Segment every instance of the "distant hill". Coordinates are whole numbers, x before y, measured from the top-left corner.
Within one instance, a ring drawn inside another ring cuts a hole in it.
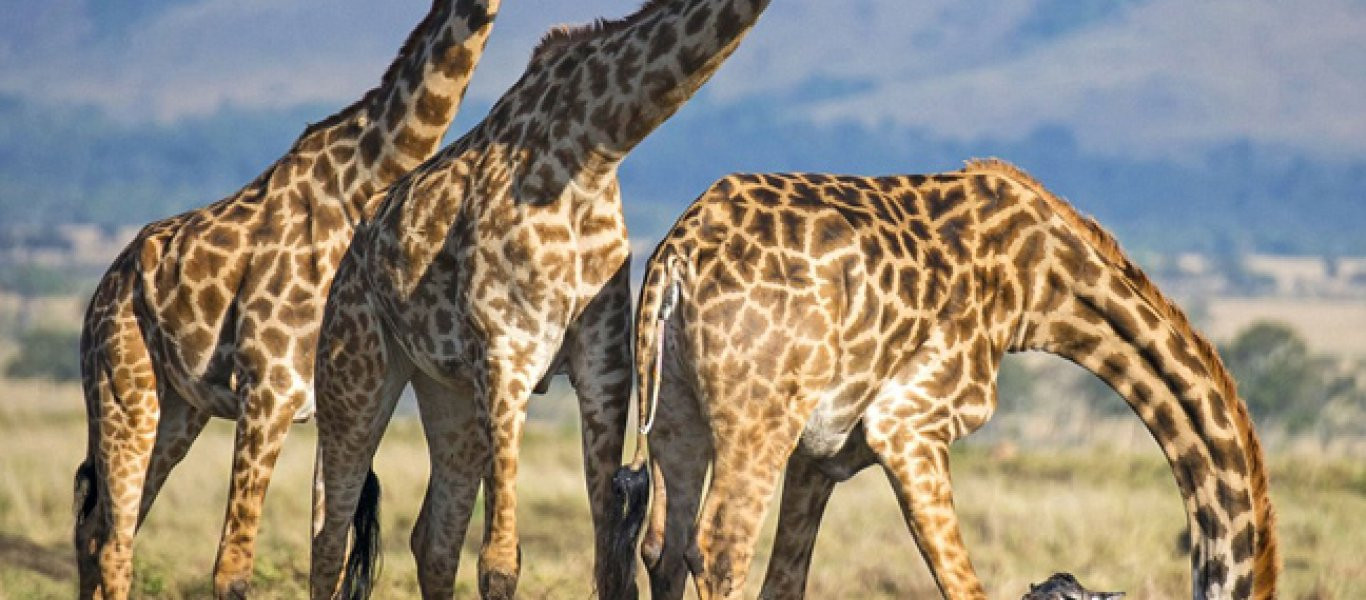
[[[1366,254],[1366,158],[1339,162],[1315,162],[1291,151],[1237,140],[1190,159],[1125,159],[1122,147],[1106,157],[1081,150],[1069,129],[1044,125],[1022,140],[954,142],[901,126],[874,127],[849,122],[815,125],[792,116],[783,106],[800,98],[721,102],[704,93],[649,139],[624,164],[621,170],[629,224],[638,239],[655,239],[708,183],[727,172],[811,170],[871,174],[941,171],[958,168],[969,157],[996,156],[1015,162],[1110,228],[1131,250],[1167,253],[1186,250],[1304,254]],[[93,109],[39,107],[12,97],[0,97],[0,224],[95,223],[105,225],[137,224],[207,203],[235,191],[284,151],[309,121],[324,118],[332,108],[306,107],[283,111],[228,111],[166,125],[134,126],[110,119]],[[471,104],[451,131],[455,136],[484,114],[488,107]]]

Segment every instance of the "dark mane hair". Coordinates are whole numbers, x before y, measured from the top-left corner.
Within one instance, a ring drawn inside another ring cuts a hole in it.
[[[535,62],[564,47],[578,42],[625,29],[637,23],[670,4],[669,0],[649,0],[629,16],[618,19],[599,18],[587,24],[573,26],[567,25],[555,26],[544,35],[532,52],[531,60]]]

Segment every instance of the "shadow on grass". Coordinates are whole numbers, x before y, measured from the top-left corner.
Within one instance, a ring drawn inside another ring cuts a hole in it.
[[[75,579],[77,575],[71,552],[44,547],[25,538],[5,533],[0,533],[0,563],[39,574],[58,581],[70,581]]]

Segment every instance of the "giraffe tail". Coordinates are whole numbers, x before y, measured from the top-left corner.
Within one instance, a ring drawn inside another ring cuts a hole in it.
[[[634,550],[644,521],[649,492],[649,479],[644,468],[622,466],[613,477],[613,504],[608,512],[609,526],[612,537],[605,563],[608,567],[599,597],[605,600],[634,599],[638,594],[635,583],[635,563]]]
[[[347,560],[342,588],[344,597],[353,600],[362,600],[370,596],[381,565],[381,545],[379,517],[379,506],[381,490],[378,478],[372,468],[368,471],[353,518],[354,542]]]
[[[662,248],[650,261],[642,288],[637,317],[636,363],[638,387],[638,415],[637,444],[631,464],[619,468],[613,479],[613,505],[608,508],[611,522],[612,544],[607,559],[611,589],[599,590],[602,598],[635,598],[637,594],[635,583],[635,551],[650,500],[651,480],[648,471],[648,435],[654,420],[659,391],[659,376],[662,363],[664,334],[677,297],[670,261],[663,256],[668,252]]]
[[[75,527],[77,531],[81,530],[85,522],[93,512],[99,496],[98,481],[93,457],[88,457],[81,464],[76,471],[74,479],[74,493],[73,512],[75,519]]]

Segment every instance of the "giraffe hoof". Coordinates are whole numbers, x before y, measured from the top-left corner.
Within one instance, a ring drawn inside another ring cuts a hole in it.
[[[488,571],[480,575],[479,586],[482,598],[486,600],[509,600],[514,597],[518,579],[517,575],[502,573],[495,571]]]
[[[230,581],[225,585],[220,586],[216,592],[216,597],[220,600],[244,600],[249,597],[250,587],[249,581],[245,578],[238,578]]]

